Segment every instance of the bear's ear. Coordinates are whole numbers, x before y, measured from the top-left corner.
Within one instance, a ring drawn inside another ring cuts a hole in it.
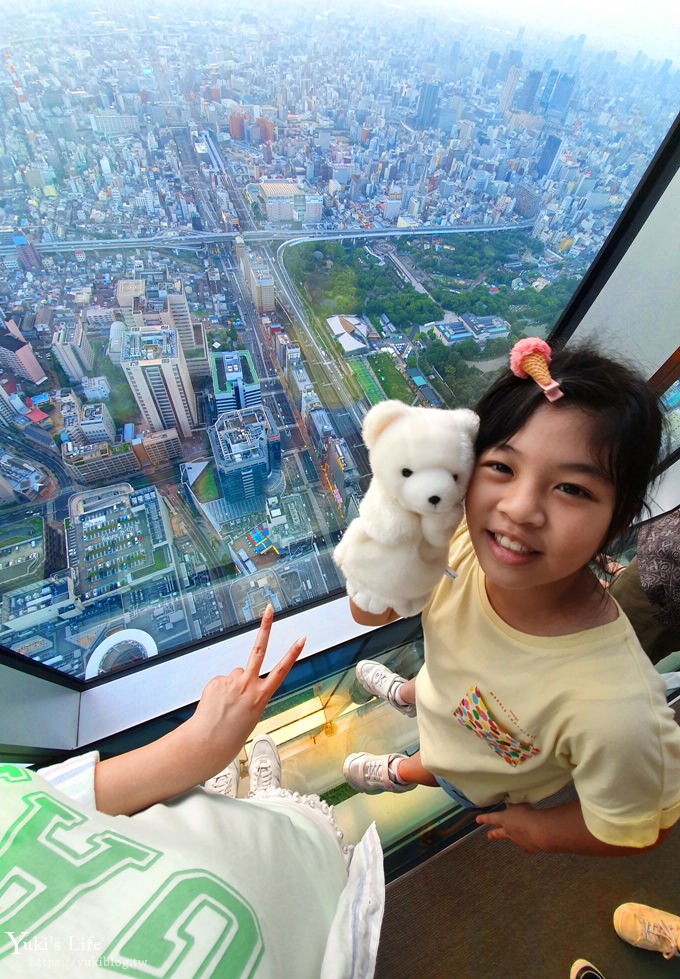
[[[378,438],[383,431],[398,418],[411,411],[409,406],[398,400],[386,400],[375,405],[367,412],[362,424],[362,434],[364,443],[368,449],[372,449]]]
[[[479,427],[479,417],[476,412],[469,409],[455,409],[450,412],[452,420],[458,430],[462,427],[463,431],[472,439],[476,437]]]

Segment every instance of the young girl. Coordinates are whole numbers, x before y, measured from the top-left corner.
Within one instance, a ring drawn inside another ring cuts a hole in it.
[[[658,405],[639,375],[588,347],[553,354],[551,378],[538,384],[516,366],[495,382],[477,407],[480,418],[475,470],[466,495],[466,520],[451,540],[450,566],[422,615],[426,660],[416,679],[406,681],[378,663],[359,662],[356,674],[367,689],[410,716],[417,712],[421,750],[413,756],[353,754],[344,761],[345,778],[359,792],[406,791],[418,784],[440,786],[462,806],[503,810],[477,815],[491,839],[509,839],[527,852],[550,851],[611,855],[639,852],[657,845],[680,816],[680,730],[664,697],[664,685],[642,650],[628,621],[591,569],[591,563],[639,515],[660,448],[662,423]],[[572,781],[579,800],[544,809],[532,806]],[[353,617],[364,624],[383,624],[396,618],[393,612],[372,616],[354,606]]]

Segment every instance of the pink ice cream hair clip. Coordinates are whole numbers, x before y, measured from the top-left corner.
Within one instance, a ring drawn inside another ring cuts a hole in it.
[[[564,396],[558,382],[553,379],[550,373],[549,366],[551,359],[551,351],[549,345],[542,339],[534,337],[519,340],[513,347],[510,353],[510,369],[519,378],[532,377],[541,388],[549,401],[555,401]]]

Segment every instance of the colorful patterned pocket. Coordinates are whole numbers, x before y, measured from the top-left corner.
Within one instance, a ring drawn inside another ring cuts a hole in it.
[[[516,766],[533,756],[541,753],[533,744],[519,740],[499,726],[490,713],[477,686],[472,686],[453,713],[458,723],[469,729],[482,740],[486,742],[491,749],[510,765]]]

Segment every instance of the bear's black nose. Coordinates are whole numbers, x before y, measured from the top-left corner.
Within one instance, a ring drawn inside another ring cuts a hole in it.
[[[435,506],[441,501],[441,497],[436,495],[434,495],[430,497],[429,496],[428,501],[434,506]]]

